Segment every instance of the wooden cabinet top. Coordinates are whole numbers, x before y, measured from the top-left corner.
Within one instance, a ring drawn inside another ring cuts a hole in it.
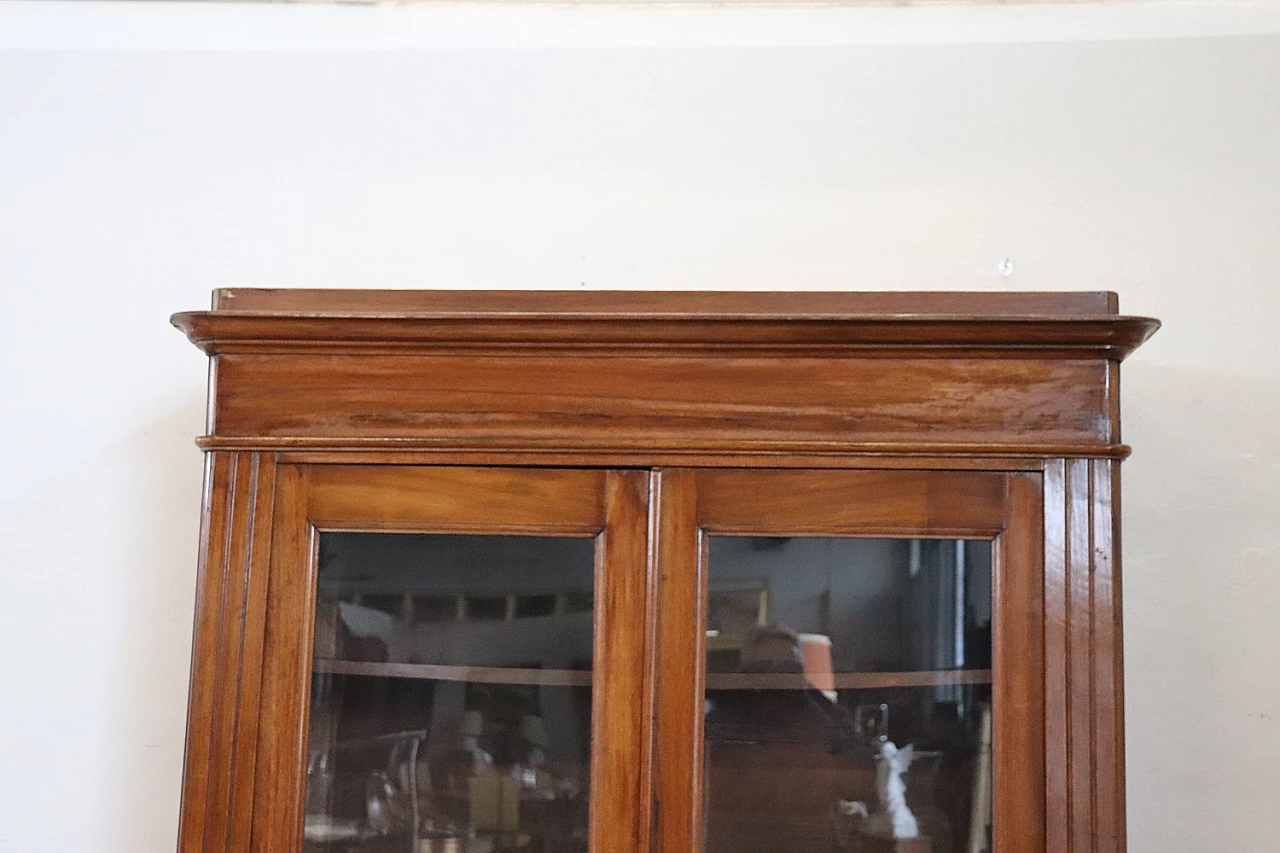
[[[1125,456],[1119,430],[1118,363],[1159,326],[1152,318],[1121,316],[1113,293],[956,293],[415,291],[234,289],[215,292],[213,310],[176,314],[172,321],[215,360],[206,448],[399,451],[454,452],[454,461],[489,463],[499,453],[508,462],[590,465],[735,464],[826,465],[849,455],[1019,458]]]
[[[645,350],[654,348],[726,355],[767,350],[777,355],[875,351],[887,355],[1123,359],[1159,326],[1153,319],[1118,315],[1115,293],[864,292],[403,291],[226,289],[214,292],[213,310],[175,314],[172,321],[208,353],[316,350],[422,350],[500,348]]]

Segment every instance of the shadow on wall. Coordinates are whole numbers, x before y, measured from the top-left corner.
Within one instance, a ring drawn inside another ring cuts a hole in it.
[[[1160,788],[1130,787],[1130,833],[1158,850],[1263,850],[1275,847],[1253,810],[1254,799],[1240,796],[1240,785],[1248,780],[1259,790],[1274,790],[1274,770],[1280,759],[1280,644],[1260,640],[1275,637],[1274,616],[1280,609],[1280,460],[1274,446],[1280,434],[1280,384],[1271,380],[1134,361],[1126,364],[1125,386],[1142,390],[1125,405],[1125,438],[1136,450],[1123,467],[1128,771],[1130,779],[1168,779]],[[1170,790],[1190,791],[1213,821],[1189,821],[1168,811]]]

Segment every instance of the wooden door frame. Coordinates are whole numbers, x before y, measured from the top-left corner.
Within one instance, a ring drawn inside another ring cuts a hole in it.
[[[1108,458],[1053,458],[1042,461],[962,459],[881,456],[786,460],[824,470],[929,471],[983,470],[1036,484],[1009,498],[1037,516],[1034,534],[1019,546],[1043,561],[1043,636],[1044,817],[1046,853],[1123,853],[1125,847],[1123,698],[1119,518],[1119,462]],[[276,516],[298,513],[302,471],[351,462],[393,467],[402,464],[487,464],[493,459],[447,453],[286,453],[228,450],[207,452],[200,555],[179,850],[183,853],[268,849],[250,843],[255,810],[264,806],[255,795],[262,715],[275,713],[263,700],[263,650]],[[667,853],[698,850],[697,823],[671,819],[671,800],[691,801],[701,775],[677,773],[679,744],[692,751],[701,743],[700,717],[671,711],[680,684],[693,684],[697,661],[670,625],[702,625],[705,583],[699,558],[694,468],[656,468],[634,476],[648,479],[648,524],[658,546],[648,553],[647,588],[634,591],[669,629],[656,631],[654,617],[630,635],[633,666],[643,666],[645,684],[666,687],[655,698],[649,685],[624,725],[633,725],[655,760],[642,759],[627,771],[660,819],[632,825],[632,839],[652,839],[653,849]],[[650,745],[649,732],[656,704],[666,733]],[[621,458],[581,458],[581,464],[617,464]],[[688,574],[672,570],[679,565],[694,566]],[[639,636],[649,645],[634,653]]]
[[[211,456],[206,521],[208,553],[203,556],[191,709],[193,726],[207,726],[208,738],[193,739],[186,759],[181,853],[221,851],[284,851],[300,849],[305,787],[305,761],[314,617],[318,534],[329,530],[566,535],[595,540],[595,612],[590,837],[592,851],[615,851],[648,837],[650,788],[649,768],[650,684],[650,581],[648,473],[642,471],[277,464],[271,455],[226,453]],[[502,483],[515,480],[527,495],[499,500]],[[444,495],[444,500],[424,501],[429,494]]]
[[[996,849],[1002,853],[1066,853],[1066,847],[1046,847],[1056,792],[1041,796],[1050,751],[1045,737],[1044,550],[1043,476],[1037,472],[998,472],[902,470],[720,470],[667,469],[655,472],[654,488],[658,533],[659,613],[657,664],[664,677],[658,685],[655,749],[655,849],[661,853],[685,853],[702,850],[702,770],[708,534],[938,536],[985,539],[993,542],[993,608],[998,615],[993,638],[995,728],[998,741],[994,781]],[[858,501],[839,501],[840,493],[860,496]],[[813,513],[825,500],[824,518]]]

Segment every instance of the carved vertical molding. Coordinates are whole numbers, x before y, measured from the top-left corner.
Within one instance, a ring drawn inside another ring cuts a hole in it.
[[[1091,542],[1092,530],[1090,462],[1086,460],[1072,460],[1067,463],[1065,485],[1066,543],[1067,685],[1068,825],[1071,853],[1093,853],[1093,772],[1092,729],[1095,686],[1093,679],[1093,628]]]
[[[1095,829],[1098,853],[1124,853],[1126,846],[1124,751],[1122,606],[1120,581],[1119,502],[1119,463],[1108,460],[1095,460],[1090,463],[1093,485],[1093,523],[1092,530],[1095,693],[1094,715]]]
[[[271,652],[259,655],[259,704],[264,710],[264,719],[259,719],[254,767],[245,769],[245,789],[254,791],[255,800],[236,829],[237,853],[249,850],[271,853],[301,850],[306,777],[298,771],[305,765],[312,637],[310,628],[314,623],[315,558],[318,541],[308,515],[306,472],[298,465],[279,465],[275,483],[275,505],[269,559],[275,568],[264,581],[271,604],[263,619],[262,635]],[[268,575],[265,563],[261,575]]]
[[[217,452],[208,454],[197,590],[198,609],[195,620],[179,852],[194,853],[247,849],[248,837],[236,829],[247,824],[252,795],[265,599],[275,467],[273,454]]]
[[[1069,793],[1068,675],[1067,671],[1069,614],[1067,589],[1069,578],[1067,562],[1067,463],[1063,460],[1052,460],[1044,468],[1044,490],[1045,649],[1046,849],[1049,853],[1066,853],[1070,850]]]
[[[1121,683],[1120,607],[1113,497],[1117,475],[1116,464],[1108,460],[1054,460],[1046,465],[1046,735],[1048,834],[1048,853],[1124,853],[1122,690]]]

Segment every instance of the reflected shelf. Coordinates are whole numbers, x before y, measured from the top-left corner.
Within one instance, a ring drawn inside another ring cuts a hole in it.
[[[313,672],[345,675],[539,686],[591,686],[593,672],[586,670],[562,670],[526,668],[464,666],[340,660],[328,658],[316,658],[313,663]],[[992,684],[992,670],[936,670],[924,671],[834,673],[834,689],[875,689]],[[803,690],[815,688],[805,675],[787,673],[707,673],[705,687],[709,690]]]
[[[921,671],[834,673],[834,689],[904,688],[961,685],[983,685],[992,683],[992,670],[937,670]],[[709,690],[801,690],[816,689],[813,683],[803,674],[783,673],[707,673],[705,687]]]
[[[588,670],[560,670],[529,668],[464,666],[340,660],[329,658],[314,658],[313,671],[319,673],[480,683],[549,686],[591,686],[593,673]]]

